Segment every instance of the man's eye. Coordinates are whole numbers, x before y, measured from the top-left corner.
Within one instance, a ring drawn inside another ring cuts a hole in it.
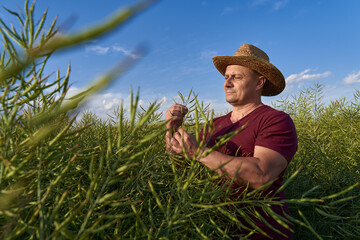
[[[237,80],[241,80],[243,77],[243,75],[224,75],[226,81],[227,80],[232,79]]]

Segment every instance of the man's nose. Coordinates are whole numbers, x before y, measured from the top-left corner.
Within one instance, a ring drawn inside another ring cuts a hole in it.
[[[226,79],[225,79],[224,83],[224,87],[232,87],[233,86],[232,81],[232,79],[230,78]]]

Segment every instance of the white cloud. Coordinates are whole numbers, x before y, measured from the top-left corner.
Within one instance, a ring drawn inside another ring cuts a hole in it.
[[[268,0],[253,0],[251,4],[252,7],[259,6],[257,5],[262,5],[270,1]]]
[[[86,46],[85,48],[86,52],[94,52],[99,55],[104,55],[108,53],[110,48],[108,47],[104,47],[97,45],[89,45],[91,46]]]
[[[276,1],[273,5],[273,10],[277,11],[278,10],[283,7],[287,4],[288,0],[282,0],[280,1]]]
[[[106,93],[100,93],[96,94],[89,99],[78,109],[73,112],[76,113],[80,113],[77,119],[81,119],[82,113],[86,112],[90,112],[94,114],[101,119],[105,120],[109,118],[109,115],[113,116],[114,111],[120,106],[122,101],[125,109],[125,115],[129,117],[130,99],[130,94],[127,93],[125,94],[117,92],[110,92]],[[146,110],[149,105],[157,100],[157,103],[161,103],[160,107],[158,112],[162,112],[164,117],[165,112],[168,108],[174,104],[174,99],[177,103],[181,103],[181,98],[175,93],[167,93],[169,94],[156,96],[149,94],[151,95],[141,95],[140,93],[139,105],[145,108]],[[225,101],[213,99],[202,99],[201,96],[198,100],[203,102],[205,106],[209,104],[210,109],[213,109],[215,113],[219,114],[219,112],[223,114],[231,110],[231,106]],[[75,87],[71,87],[68,92],[67,99],[74,95],[79,93],[83,90]]]
[[[81,113],[87,111],[88,111],[95,114],[99,117],[104,119],[107,118],[107,114],[112,114],[113,110],[120,106],[122,99],[126,98],[127,97],[119,93],[98,93],[88,99],[87,98],[81,107],[80,105],[80,108],[75,110],[75,112],[79,112]],[[76,87],[70,87],[70,88],[67,93],[66,99],[68,99],[84,90],[85,89],[80,89]],[[128,107],[125,105],[124,103],[124,107]],[[126,100],[128,102],[129,102],[127,98]]]
[[[114,109],[115,109],[120,106],[122,99],[124,102],[124,107],[128,109],[128,98],[125,96],[119,93],[98,93],[91,97],[88,101],[82,108],[82,111],[86,110],[91,112],[95,114],[99,117],[102,118],[107,118],[107,114],[109,114],[113,113]]]
[[[283,92],[284,93],[288,93],[294,90],[294,86],[291,84],[286,84],[286,86]]]
[[[103,120],[108,119],[108,115],[112,116],[115,110],[120,107],[120,106],[123,101],[123,106],[126,111],[125,115],[128,116],[130,107],[130,94],[124,94],[117,92],[111,92],[109,93],[98,93],[86,100],[80,108],[75,110],[74,113],[80,113],[79,118],[81,118],[82,113],[86,112],[90,112],[94,114]],[[164,96],[158,98],[151,96],[140,96],[138,103],[138,108],[139,110],[141,105],[145,110],[149,105],[157,100],[157,103],[161,104],[159,111],[164,111],[172,105],[172,101],[168,101],[168,97]],[[69,90],[66,98],[68,99],[75,95],[79,93],[83,90],[72,86]]]
[[[224,101],[225,102],[223,102],[216,100],[212,100],[207,99],[203,100],[205,106],[207,106],[209,103],[209,110],[213,110],[215,114],[219,115],[219,114],[223,115],[231,111],[232,110],[232,106],[228,103]]]
[[[210,58],[214,56],[217,55],[217,51],[209,50],[203,50],[200,54],[200,59],[212,59]]]
[[[221,15],[225,15],[230,13],[234,11],[234,8],[229,7],[225,7],[222,12]]]
[[[121,99],[117,97],[113,97],[112,94],[104,94],[102,97],[102,104],[105,110],[113,109],[121,104]],[[97,99],[94,100],[97,101]],[[101,100],[101,97],[100,98]]]
[[[253,0],[251,4],[250,3],[250,7],[254,7],[268,4],[272,4],[272,10],[277,11],[282,8],[287,4],[288,0],[280,0],[276,1],[264,0]]]
[[[353,73],[348,75],[348,76],[344,78],[343,82],[346,84],[349,84],[360,83],[360,70],[356,73],[357,72],[353,72]]]
[[[324,72],[325,73],[313,74],[308,74],[311,70],[312,69],[307,69],[303,71],[303,72],[295,74],[292,74],[286,78],[286,82],[289,83],[293,83],[308,80],[313,80],[328,77],[331,73],[330,71]]]
[[[72,86],[68,89],[66,96],[66,98],[69,98],[81,92],[82,90],[76,87]]]
[[[89,45],[85,47],[85,51],[88,52],[93,52],[98,55],[104,55],[110,53],[117,53],[119,52],[127,56],[134,58],[140,58],[141,56],[137,54],[135,54],[132,50],[128,50],[122,47],[117,45],[109,46],[91,45]]]
[[[125,48],[118,46],[113,46],[111,47],[112,51],[116,52],[120,52],[127,56],[134,58],[139,58],[142,57],[138,55],[133,52],[133,51],[125,49]]]

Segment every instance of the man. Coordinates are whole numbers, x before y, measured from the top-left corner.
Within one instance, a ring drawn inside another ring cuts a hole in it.
[[[283,175],[290,161],[297,150],[297,139],[295,127],[289,115],[265,105],[261,102],[261,96],[273,96],[282,92],[285,87],[285,80],[282,74],[274,65],[270,63],[267,54],[253,45],[244,44],[231,56],[219,56],[213,57],[213,63],[220,73],[225,77],[224,88],[226,100],[232,107],[232,112],[213,121],[214,131],[206,136],[207,146],[201,151],[205,153],[216,144],[218,137],[242,127],[246,126],[226,144],[207,155],[203,154],[197,159],[212,170],[218,168],[217,172],[221,174],[225,173],[229,180],[234,178],[235,182],[232,188],[242,191],[245,186],[256,189],[271,181],[276,180],[271,186],[264,190],[264,194],[273,194],[280,187]],[[167,126],[166,143],[168,152],[183,153],[184,148],[189,158],[194,158],[199,146],[194,136],[179,128],[182,123],[183,117],[188,111],[186,107],[176,103],[166,111],[165,117],[168,121]],[[259,220],[255,220],[258,226],[274,239],[291,239],[292,232],[278,224],[271,218],[265,216],[265,219],[282,232],[286,234],[286,238],[272,230]],[[287,207],[273,206],[272,209],[278,214],[284,216],[283,211],[288,212]],[[256,234],[250,239],[265,239],[264,235]],[[285,193],[281,192],[274,197],[284,198]]]

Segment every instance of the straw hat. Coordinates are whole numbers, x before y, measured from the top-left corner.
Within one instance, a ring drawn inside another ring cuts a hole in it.
[[[267,81],[268,80],[264,86],[262,94],[264,96],[273,96],[277,95],[282,92],[285,87],[285,80],[282,74],[274,65],[269,62],[269,57],[265,52],[258,48],[252,45],[248,44],[243,44],[234,54],[233,56],[216,56],[212,58],[213,62],[215,66],[222,75],[224,75],[228,65],[239,65],[247,67],[257,72],[266,77]]]

